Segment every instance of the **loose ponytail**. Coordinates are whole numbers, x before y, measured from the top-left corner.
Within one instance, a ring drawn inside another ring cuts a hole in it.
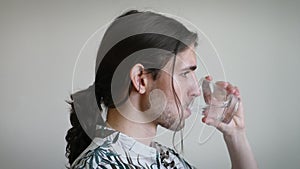
[[[90,145],[92,141],[95,136],[97,125],[105,125],[104,121],[101,116],[102,112],[102,108],[98,106],[95,96],[95,86],[94,84],[84,90],[79,91],[75,93],[70,96],[71,100],[66,102],[70,105],[70,120],[72,127],[69,129],[65,138],[67,142],[66,151],[66,156],[69,160],[70,166],[83,151]]]
[[[67,142],[66,151],[66,153],[65,154],[68,159],[70,165],[74,162],[77,157],[86,149],[91,142],[92,141],[91,139],[86,133],[81,126],[76,114],[74,107],[74,102],[72,101],[74,100],[66,102],[70,105],[70,120],[72,127],[69,129],[65,138]]]

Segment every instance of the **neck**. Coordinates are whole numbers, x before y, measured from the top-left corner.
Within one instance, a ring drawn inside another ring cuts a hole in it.
[[[140,116],[135,113],[142,113],[135,110],[129,109],[125,106],[120,107],[122,108],[113,108],[108,110],[107,117],[107,125],[112,128],[130,137],[131,137],[144,144],[150,146],[151,143],[156,134],[157,126],[155,123],[151,122],[141,122],[131,117],[135,117]]]

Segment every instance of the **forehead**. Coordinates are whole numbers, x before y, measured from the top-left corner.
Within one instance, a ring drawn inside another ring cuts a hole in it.
[[[185,66],[196,65],[196,55],[194,50],[194,46],[189,46],[188,48],[181,52],[177,54],[177,56],[176,61],[177,61],[175,65],[178,66]]]
[[[179,70],[188,67],[192,66],[196,66],[197,64],[196,55],[194,49],[194,45],[190,46],[184,50],[178,53],[176,57],[176,61],[174,67],[175,72],[177,70]],[[168,72],[170,71],[173,66],[173,59],[171,58],[163,69],[164,70]]]

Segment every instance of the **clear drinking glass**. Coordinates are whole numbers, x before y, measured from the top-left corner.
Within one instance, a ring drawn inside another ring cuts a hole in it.
[[[206,104],[202,109],[203,111],[203,115],[208,118],[212,118],[215,120],[229,124],[230,122],[237,111],[239,106],[239,98],[232,94],[228,94],[226,90],[213,82],[208,80],[204,78],[203,77],[200,81],[200,89],[201,87],[203,97]]]

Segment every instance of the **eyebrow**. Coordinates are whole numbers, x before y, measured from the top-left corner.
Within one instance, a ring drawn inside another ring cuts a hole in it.
[[[181,69],[184,71],[187,70],[192,70],[193,71],[197,69],[197,66],[195,65],[191,66]]]

